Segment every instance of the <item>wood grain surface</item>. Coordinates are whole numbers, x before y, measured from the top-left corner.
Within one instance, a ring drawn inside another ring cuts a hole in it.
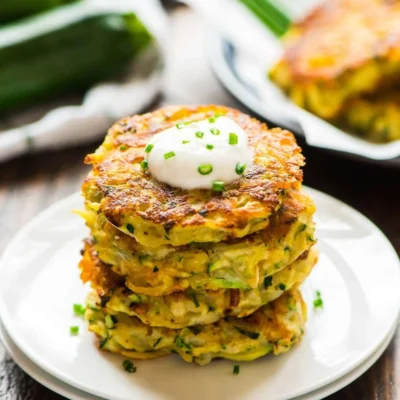
[[[25,156],[0,165],[0,253],[12,237],[22,226],[39,212],[51,204],[78,190],[81,182],[88,170],[82,161],[85,155],[95,149],[101,138],[98,142],[89,144],[83,147],[55,152]],[[300,141],[307,159],[307,164],[305,168],[305,184],[337,197],[362,212],[381,228],[391,241],[399,254],[400,251],[400,215],[399,198],[400,170],[383,168],[373,164],[360,163],[345,159],[324,151],[309,148]],[[166,82],[162,97],[153,108],[169,103],[220,103],[243,108],[225,93],[213,76],[206,61],[203,39],[204,26],[192,12],[184,8],[178,8],[172,12],[171,45],[166,67]],[[391,400],[400,398],[400,337],[398,333],[378,362],[361,377],[344,389],[328,398],[331,400],[348,399],[360,400],[367,399]],[[0,342],[0,400],[53,400],[62,398],[34,381],[23,372],[12,362]]]

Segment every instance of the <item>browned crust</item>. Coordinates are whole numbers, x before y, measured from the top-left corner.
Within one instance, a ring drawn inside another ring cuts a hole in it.
[[[280,63],[289,68],[292,79],[298,82],[321,80],[331,80],[340,76],[346,71],[355,70],[366,63],[384,58],[389,62],[394,59],[399,60],[400,34],[400,5],[399,1],[381,0],[327,0],[317,7],[304,19],[291,27],[286,37],[286,50]]]
[[[304,163],[304,159],[293,135],[289,132],[278,128],[268,129],[266,125],[236,110],[221,106],[170,106],[151,113],[126,118],[120,121],[110,129],[103,144],[94,154],[90,154],[85,158],[85,162],[92,165],[93,170],[85,180],[82,188],[84,194],[88,192],[90,187],[96,186],[101,197],[101,210],[114,225],[119,226],[123,215],[128,214],[164,226],[166,232],[174,226],[200,226],[210,220],[215,224],[215,216],[222,216],[220,223],[223,228],[240,228],[245,226],[251,218],[271,213],[279,206],[283,190],[292,188],[302,181],[301,167]],[[206,119],[216,113],[225,115],[236,121],[248,134],[249,142],[255,153],[254,168],[248,170],[241,179],[227,186],[227,191],[220,195],[204,190],[183,191],[158,182],[147,172],[140,169],[139,164],[143,160],[144,148],[151,136],[180,122]],[[128,147],[124,152],[120,150],[121,146]],[[240,206],[244,201],[248,203],[246,207]]]

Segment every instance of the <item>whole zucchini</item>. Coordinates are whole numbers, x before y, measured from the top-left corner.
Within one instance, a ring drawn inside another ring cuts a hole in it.
[[[16,19],[24,17],[65,4],[70,3],[78,0],[0,0],[0,23],[10,22]]]
[[[63,7],[34,18],[28,23],[20,24],[0,29],[0,112],[6,112],[13,108],[32,104],[60,93],[84,89],[101,80],[117,76],[124,72],[138,52],[150,42],[151,36],[135,14],[113,12],[95,13],[78,5]]]

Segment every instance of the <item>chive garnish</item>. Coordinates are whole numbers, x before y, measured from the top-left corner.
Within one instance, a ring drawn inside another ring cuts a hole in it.
[[[70,334],[74,336],[78,335],[79,333],[79,326],[71,326],[70,329]]]
[[[179,348],[184,348],[190,350],[191,350],[191,348],[188,344],[184,342],[183,338],[180,336],[178,336],[175,343]]]
[[[252,339],[258,339],[260,335],[259,333],[255,332],[248,331],[236,326],[234,327],[242,334]]]
[[[188,140],[182,140],[182,144],[187,144],[191,142]]]
[[[184,123],[179,123],[177,124],[176,125],[177,130],[178,129],[182,129],[185,125]]]
[[[145,152],[148,153],[150,153],[154,146],[153,144],[148,144],[145,148]]]
[[[132,234],[134,233],[134,229],[135,230],[133,225],[128,223],[126,226],[126,228],[128,231],[129,232]]]
[[[323,306],[323,302],[321,298],[317,298],[319,299],[314,300],[313,305],[314,303],[314,308],[319,308]]]
[[[140,164],[140,165],[143,170],[147,170],[148,168],[148,160],[143,160]]]
[[[105,338],[101,339],[101,340],[99,344],[100,349],[104,348],[104,347],[106,344],[108,340],[108,338]]]
[[[266,276],[264,279],[264,288],[266,289],[272,285],[272,281],[273,277],[271,276]]]
[[[234,365],[233,369],[233,373],[234,375],[238,375],[240,371],[240,366],[238,365]]]
[[[84,315],[85,311],[85,307],[80,304],[73,304],[73,309],[74,313],[76,316],[80,316]]]
[[[164,154],[164,159],[168,159],[174,157],[176,155],[175,152],[171,151],[172,152],[168,152]]]
[[[246,168],[246,165],[242,163],[237,163],[235,168],[235,172],[239,175],[242,175],[244,172]]]
[[[217,135],[216,136],[220,134],[220,130],[216,128],[211,128],[210,131],[213,135]]]
[[[323,301],[321,297],[321,292],[317,290],[316,293],[316,297],[318,297],[314,300],[313,305],[314,303],[314,308],[322,308],[323,306]]]
[[[229,143],[230,145],[234,145],[238,143],[238,137],[236,133],[229,133]]]
[[[281,282],[278,286],[281,291],[282,289],[282,291],[286,289],[286,285],[282,283]]]
[[[223,181],[214,181],[213,183],[212,190],[218,192],[226,191],[225,190],[225,185]]]
[[[199,138],[203,138],[204,134],[204,132],[200,131],[196,131],[195,136]]]
[[[196,294],[194,292],[190,292],[190,295],[194,304],[197,309],[200,305],[197,298]]]
[[[215,123],[216,121],[216,117],[211,117],[207,120],[211,123]]]
[[[207,144],[206,147],[207,149],[212,150],[214,147],[215,146],[211,144]]]
[[[206,175],[210,174],[213,170],[213,168],[211,164],[204,164],[198,167],[198,172],[202,175]]]
[[[126,151],[127,150],[127,146],[124,144],[120,146],[120,150],[122,151]]]
[[[129,373],[135,373],[137,369],[135,365],[129,360],[124,360],[122,364],[125,371]]]
[[[153,348],[154,348],[159,344],[162,339],[162,337],[160,337],[160,339],[159,337],[155,343],[154,342]]]

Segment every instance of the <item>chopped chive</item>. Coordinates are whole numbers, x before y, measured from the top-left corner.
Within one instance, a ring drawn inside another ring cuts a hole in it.
[[[76,316],[80,316],[84,315],[85,311],[85,307],[80,304],[73,304],[73,309],[74,313]]]
[[[239,175],[242,175],[244,172],[246,168],[246,165],[242,163],[237,163],[235,168],[235,172]]]
[[[191,350],[190,344],[189,346],[186,342],[185,343],[182,337],[180,336],[178,336],[175,342],[175,343],[179,348],[188,349],[186,350]]]
[[[211,164],[204,164],[198,167],[198,172],[202,175],[206,175],[210,174],[213,170],[213,168]]]
[[[188,122],[184,122],[183,125],[186,126],[194,122],[195,121],[186,121]]]
[[[196,308],[198,308],[200,305],[197,298],[196,294],[194,292],[190,292],[189,294],[192,299],[193,302]]]
[[[133,225],[128,223],[126,226],[126,229],[132,234],[133,234],[135,230]]]
[[[281,282],[278,286],[280,290],[284,291],[286,289],[286,285],[282,283]]]
[[[122,151],[126,151],[127,150],[127,146],[124,144],[120,146],[120,150]]]
[[[70,334],[74,336],[78,335],[79,333],[79,326],[71,326],[70,329]]]
[[[145,152],[148,153],[150,153],[154,146],[153,144],[148,144],[145,148]]]
[[[195,136],[199,138],[203,138],[204,134],[204,132],[200,131],[196,131]]]
[[[185,125],[184,123],[179,123],[177,124],[176,125],[177,130],[178,129],[182,129]]]
[[[211,144],[207,144],[206,147],[207,149],[212,150],[214,147],[215,146]]]
[[[212,190],[218,192],[226,191],[225,190],[225,185],[223,181],[214,181],[213,183]]]
[[[233,373],[234,375],[238,375],[240,371],[240,366],[238,365],[234,365],[233,369]]]
[[[108,340],[108,338],[105,338],[101,339],[101,340],[99,344],[100,349],[104,348],[104,347],[106,344]]]
[[[323,300],[321,298],[317,298],[319,299],[314,300],[313,305],[314,303],[314,308],[322,308],[323,304]]]
[[[264,288],[266,289],[272,285],[272,278],[274,277],[270,276],[266,276],[264,279]]]
[[[238,144],[238,137],[236,133],[229,133],[229,144],[232,145]]]
[[[188,140],[182,140],[182,144],[187,144],[191,142]]]
[[[159,344],[162,339],[162,337],[161,337],[157,339],[153,346],[154,349],[158,344]]]
[[[216,128],[211,128],[210,130],[211,134],[215,135],[217,135],[215,136],[220,135],[220,130]]]
[[[143,170],[147,170],[148,168],[148,160],[143,160],[140,164],[140,165]]]
[[[137,369],[135,365],[129,360],[124,360],[122,364],[125,371],[129,373],[135,373]]]
[[[213,117],[208,118],[208,121],[211,123],[215,123],[217,118],[215,116]]]
[[[164,159],[168,159],[174,157],[176,155],[175,152],[171,151],[172,152],[168,152],[164,154]]]
[[[239,327],[234,327],[242,334],[254,340],[259,338],[260,334],[256,332],[253,332],[245,330]]]
[[[316,292],[316,294],[317,298],[315,299],[313,303],[315,309],[316,308],[322,308],[323,306],[323,301],[321,297],[321,293],[318,289]]]

